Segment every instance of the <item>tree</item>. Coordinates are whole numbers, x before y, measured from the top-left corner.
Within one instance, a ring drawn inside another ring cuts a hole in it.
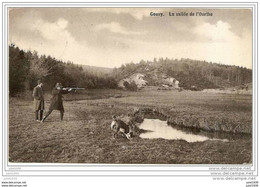
[[[11,96],[12,96],[19,92],[24,90],[25,88],[25,81],[29,71],[29,67],[30,65],[28,60],[25,56],[25,53],[13,44],[9,46],[9,92]]]

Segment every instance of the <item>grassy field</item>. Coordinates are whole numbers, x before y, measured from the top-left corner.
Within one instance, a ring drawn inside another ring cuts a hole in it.
[[[154,89],[148,89],[136,92],[129,92],[117,90],[89,90],[72,94],[64,95],[64,102],[65,112],[64,121],[59,121],[59,112],[55,110],[43,124],[34,121],[33,104],[32,100],[26,99],[19,97],[9,99],[9,158],[10,162],[30,162],[59,163],[105,163],[156,164],[239,164],[252,162],[252,139],[249,137],[252,130],[252,96],[248,95],[208,93],[187,91],[158,91]],[[227,142],[211,140],[200,142],[189,143],[183,140],[145,139],[138,138],[138,134],[130,141],[123,138],[113,139],[110,128],[111,116],[115,114],[124,117],[129,113],[133,113],[137,109],[151,110],[167,118],[169,122],[174,125],[190,127],[195,127],[205,132],[210,131],[226,132],[234,134],[242,134],[240,138],[234,139]],[[46,95],[46,105],[49,106],[50,95]]]

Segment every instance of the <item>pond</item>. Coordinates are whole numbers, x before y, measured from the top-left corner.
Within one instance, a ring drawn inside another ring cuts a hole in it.
[[[144,130],[144,133],[141,133],[140,136],[141,138],[145,138],[152,139],[161,138],[169,140],[177,140],[179,139],[184,140],[188,142],[199,142],[207,140],[213,140],[228,141],[227,139],[223,139],[211,138],[203,135],[195,134],[190,133],[179,130],[167,124],[167,123],[168,122],[157,119],[147,119],[145,118],[144,120],[139,127],[139,128]]]

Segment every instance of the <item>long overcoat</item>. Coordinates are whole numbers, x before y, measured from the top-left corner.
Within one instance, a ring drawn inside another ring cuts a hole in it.
[[[44,110],[44,96],[42,88],[38,86],[36,86],[33,90],[34,106],[35,111],[42,110]]]
[[[55,87],[54,89],[53,87],[52,94],[53,95],[51,99],[50,104],[49,110],[59,110],[63,112],[64,112],[63,101],[62,97],[63,98],[62,94],[66,94],[69,92],[66,90],[59,90]]]

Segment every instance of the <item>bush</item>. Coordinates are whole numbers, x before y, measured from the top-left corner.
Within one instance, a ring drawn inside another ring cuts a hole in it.
[[[133,81],[129,83],[130,82],[124,81],[123,85],[124,85],[127,90],[133,91],[137,91],[137,84]]]

